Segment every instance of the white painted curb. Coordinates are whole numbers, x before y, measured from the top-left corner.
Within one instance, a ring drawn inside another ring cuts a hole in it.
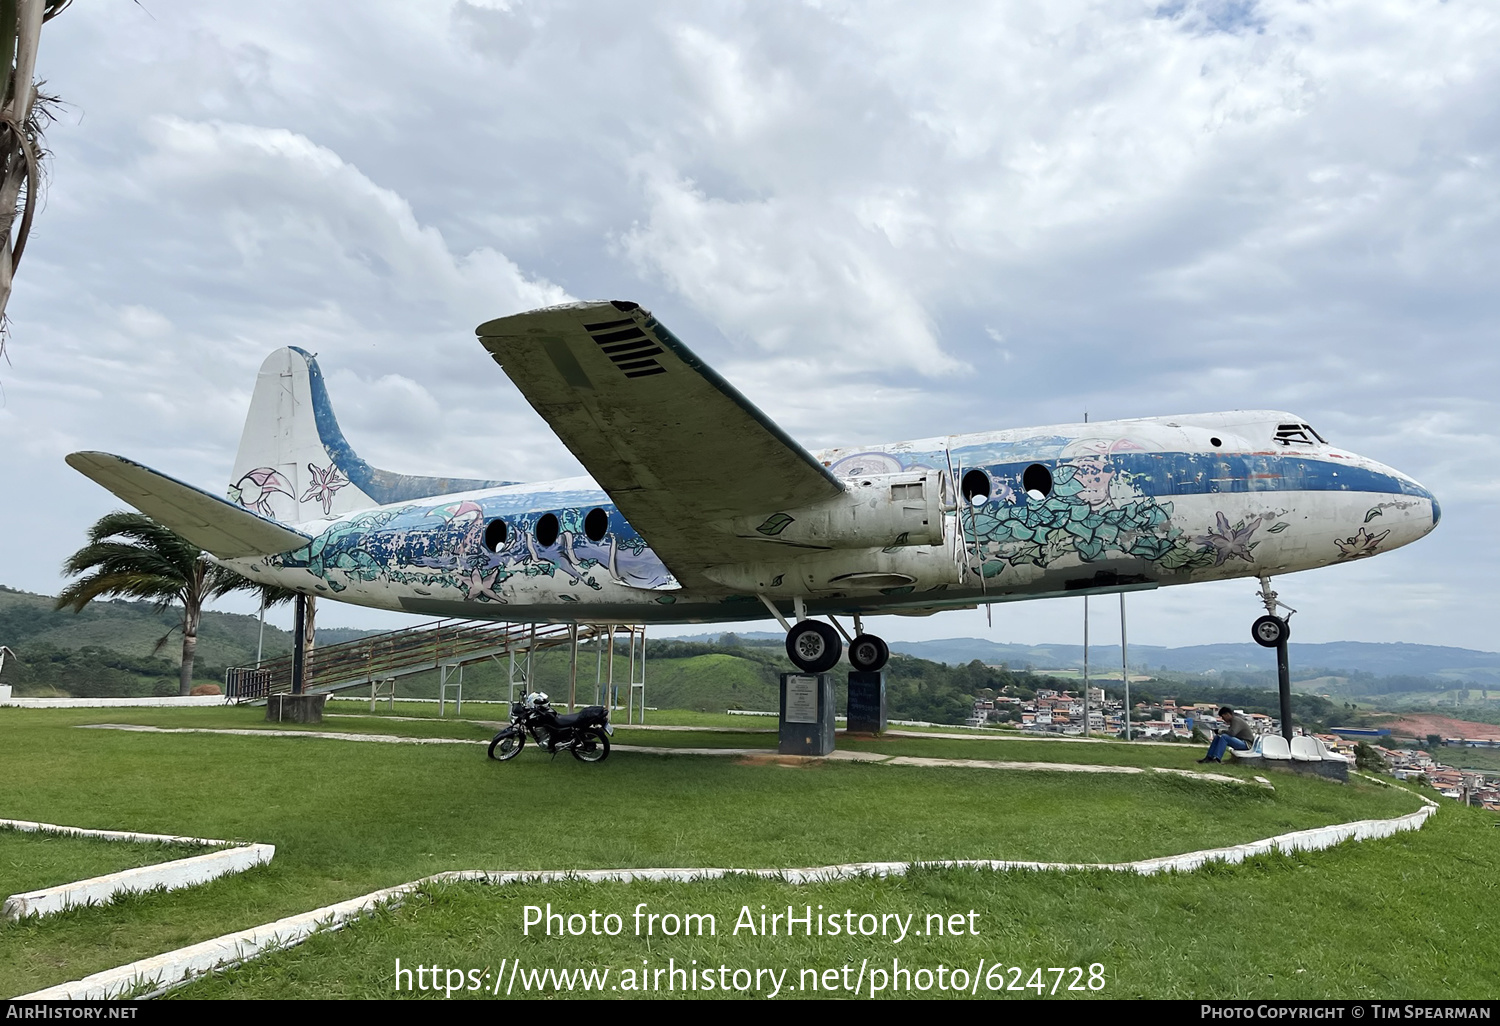
[[[222,966],[237,964],[274,948],[292,946],[304,940],[321,926],[336,928],[385,901],[403,896],[423,881],[386,889],[323,908],[217,938],[29,994],[10,1000],[93,1000],[117,997],[152,988],[169,987]]]
[[[121,841],[154,842],[185,844],[196,844],[206,846],[225,846],[237,843],[225,840],[124,831],[117,831],[82,828],[32,821],[0,819],[0,828],[8,828],[25,832],[43,832]]]
[[[165,728],[143,725],[101,723],[76,725],[77,729],[112,730],[141,733],[178,734],[200,734],[274,738],[307,738],[376,743],[425,745],[436,744],[486,745],[486,739],[420,738],[391,735],[298,730],[275,728]]]
[[[157,888],[172,890],[198,885],[225,875],[242,872],[271,861],[275,852],[274,844],[242,844],[212,839],[78,828],[36,822],[0,819],[0,825],[21,831],[53,833],[114,841],[180,843],[211,847],[231,845],[221,850],[13,895],[0,904],[0,918],[15,920],[28,916],[46,916],[74,907],[106,903],[123,893],[148,891]]]
[[[157,888],[172,890],[198,885],[225,875],[242,872],[269,862],[275,853],[274,845],[254,844],[230,848],[155,865],[136,868],[85,880],[10,896],[0,907],[0,916],[13,920],[32,915],[45,916],[74,907],[106,903],[123,893],[148,891]]]
[[[0,706],[37,709],[78,708],[154,707],[188,707],[219,706],[229,704],[230,700],[221,695],[121,698],[12,698],[0,699]]]
[[[295,946],[320,928],[337,929],[361,915],[432,882],[475,882],[494,885],[572,881],[629,883],[634,881],[689,882],[741,875],[803,883],[822,882],[868,876],[904,875],[914,868],[981,868],[995,870],[1110,870],[1151,875],[1170,870],[1191,871],[1213,860],[1233,864],[1274,851],[1317,850],[1351,839],[1365,840],[1417,829],[1437,810],[1437,805],[1418,795],[1425,805],[1416,812],[1387,820],[1368,820],[1292,832],[1240,845],[1125,863],[1099,864],[1021,862],[990,860],[952,860],[917,862],[868,862],[799,869],[734,869],[722,868],[622,869],[502,872],[474,870],[444,872],[254,928],[234,933],[12,999],[17,1000],[102,1000],[142,991],[163,992],[212,970],[241,963],[274,948]]]

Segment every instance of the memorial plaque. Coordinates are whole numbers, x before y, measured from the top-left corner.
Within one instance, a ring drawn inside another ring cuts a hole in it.
[[[788,723],[816,724],[818,720],[818,678],[812,675],[798,675],[788,674],[786,678],[786,695],[785,718]]]
[[[782,674],[780,682],[779,740],[778,751],[785,755],[826,756],[834,750],[834,691],[832,674],[824,673],[815,675],[799,674]]]

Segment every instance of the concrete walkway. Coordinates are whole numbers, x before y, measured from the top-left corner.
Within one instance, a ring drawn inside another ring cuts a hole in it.
[[[1162,773],[1207,781],[1237,784],[1253,784],[1274,789],[1263,777],[1256,777],[1254,781],[1221,773],[1211,773],[1172,768],[1119,766],[1063,763],[893,756],[875,752],[836,751],[825,757],[782,755],[770,748],[696,748],[611,744],[611,752],[664,756],[723,757],[777,762],[790,765],[821,761],[847,761],[922,768],[963,768],[1029,772],[1095,773],[1135,775]],[[79,728],[166,734],[201,734],[275,738],[309,738],[390,744],[437,745],[488,745],[488,739],[419,738],[391,735],[322,731],[240,728],[165,728],[143,725],[115,724],[85,724]]]

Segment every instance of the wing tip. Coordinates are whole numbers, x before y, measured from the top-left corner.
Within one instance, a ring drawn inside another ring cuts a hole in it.
[[[551,306],[499,317],[480,324],[474,331],[480,338],[503,334],[507,327],[520,320],[558,314],[580,316],[596,311],[611,310],[620,314],[633,314],[637,311],[649,317],[649,312],[632,300],[591,300]]]

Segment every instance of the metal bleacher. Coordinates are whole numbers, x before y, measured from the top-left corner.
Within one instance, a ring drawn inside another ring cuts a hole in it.
[[[525,690],[531,674],[530,656],[535,652],[596,642],[600,679],[594,683],[594,697],[612,705],[614,642],[629,637],[629,684],[629,697],[644,703],[644,627],[609,624],[514,624],[454,619],[445,619],[398,631],[383,633],[343,643],[315,646],[306,653],[303,692],[310,694],[339,692],[363,687],[371,689],[372,702],[394,694],[393,682],[402,677],[437,670],[440,681],[440,700],[446,702],[450,673],[458,672],[458,699],[461,703],[462,667],[490,659],[508,661],[512,696],[518,683]],[[268,696],[292,691],[292,657],[288,655],[264,661],[258,669],[237,668],[226,675],[226,696],[239,701],[263,700]],[[602,671],[605,648],[610,652],[608,679]],[[637,633],[639,637],[639,672],[636,664]],[[577,649],[573,661],[576,685]]]

